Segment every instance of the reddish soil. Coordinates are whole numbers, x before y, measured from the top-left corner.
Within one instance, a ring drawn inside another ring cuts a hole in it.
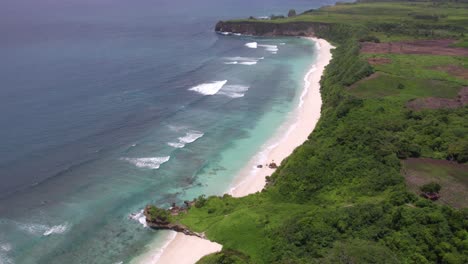
[[[392,62],[392,60],[388,58],[369,58],[366,60],[370,63],[368,64],[375,65],[388,64]]]
[[[461,107],[468,104],[468,87],[463,87],[460,91],[457,97],[453,99],[443,98],[430,97],[426,98],[418,98],[407,103],[405,106],[413,110],[431,109],[450,108],[456,108]]]
[[[449,39],[442,39],[438,40],[423,40],[400,42],[377,43],[371,42],[361,42],[361,53],[369,53],[386,54],[390,53],[397,54],[417,54],[438,55],[461,56],[468,56],[468,49],[459,47],[450,47],[451,44],[455,43],[455,40]]]
[[[468,69],[460,66],[454,65],[444,65],[446,66],[441,66],[431,67],[430,69],[436,70],[439,71],[443,71],[451,75],[465,79],[468,79]]]

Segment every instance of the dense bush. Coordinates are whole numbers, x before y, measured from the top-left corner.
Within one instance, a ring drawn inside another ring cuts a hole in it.
[[[438,193],[441,189],[441,185],[437,183],[433,182],[426,184],[420,187],[420,189],[422,192],[433,193]]]

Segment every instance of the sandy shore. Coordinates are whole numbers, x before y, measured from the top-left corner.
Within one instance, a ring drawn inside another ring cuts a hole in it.
[[[320,86],[319,82],[325,67],[332,58],[331,51],[333,47],[326,41],[322,39],[309,38],[316,42],[317,50],[315,62],[304,78],[304,89],[300,98],[299,104],[292,114],[291,113],[287,120],[278,130],[275,136],[270,139],[264,146],[260,152],[251,159],[245,168],[241,170],[228,192],[237,197],[241,197],[262,190],[265,185],[265,177],[272,174],[274,170],[264,166],[263,168],[255,168],[259,164],[263,165],[273,160],[279,165],[283,159],[290,155],[294,149],[306,141],[308,136],[313,130],[320,117],[321,103]],[[164,264],[168,263],[175,264],[192,264],[196,262],[205,255],[220,251],[222,249],[222,245],[206,240],[178,233],[163,249],[161,254],[161,249],[152,254],[150,251],[137,262],[146,264],[153,263]]]
[[[240,173],[229,192],[235,197],[241,197],[262,190],[265,185],[265,177],[272,174],[274,170],[264,166],[273,161],[279,165],[283,159],[290,155],[294,149],[304,143],[314,128],[320,117],[321,107],[322,103],[320,91],[320,80],[326,66],[332,58],[331,50],[333,46],[323,39],[309,38],[315,42],[317,46],[317,52],[315,62],[304,78],[304,89],[297,107],[284,124],[279,128],[277,133],[267,142],[259,153],[251,159],[247,165]],[[256,168],[259,164],[263,165],[263,168]]]

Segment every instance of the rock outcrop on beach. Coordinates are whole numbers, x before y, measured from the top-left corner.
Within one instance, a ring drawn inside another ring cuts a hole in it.
[[[181,224],[177,223],[173,223],[169,221],[161,219],[162,218],[155,217],[151,215],[150,210],[154,207],[150,206],[147,206],[144,211],[144,214],[146,218],[146,222],[149,227],[154,229],[163,230],[171,230],[185,234],[185,235],[194,236],[205,239],[206,238],[204,234],[202,233],[198,233],[190,230],[185,226]],[[168,213],[172,213],[171,210],[167,210]]]
[[[246,35],[265,36],[305,36],[312,37],[316,36],[316,32],[326,29],[330,26],[324,23],[295,22],[285,23],[274,23],[250,21],[219,21],[215,27],[215,31],[220,32],[226,32]]]

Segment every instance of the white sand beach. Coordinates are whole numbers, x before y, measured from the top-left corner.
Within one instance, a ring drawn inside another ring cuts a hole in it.
[[[275,171],[264,165],[273,161],[280,166],[281,161],[292,153],[294,149],[304,143],[314,128],[320,117],[321,107],[322,103],[320,91],[320,80],[326,66],[330,61],[332,57],[331,51],[334,47],[324,39],[308,38],[315,42],[317,46],[317,52],[315,62],[309,70],[304,79],[304,89],[297,107],[285,123],[281,126],[273,137],[267,142],[259,153],[252,158],[244,169],[240,173],[229,192],[235,197],[240,197],[260,191],[265,187],[265,177],[270,175]],[[263,165],[263,168],[257,168],[257,165]]]
[[[258,154],[253,157],[235,180],[228,192],[236,197],[240,197],[260,191],[265,187],[265,177],[272,174],[274,170],[264,166],[273,160],[279,165],[283,159],[290,155],[294,149],[306,141],[309,135],[313,130],[320,117],[321,106],[322,102],[320,92],[320,80],[326,66],[330,61],[332,57],[331,51],[334,47],[324,39],[308,38],[317,43],[316,58],[314,63],[304,79],[304,89],[297,107],[284,124],[280,127],[276,133],[264,146]],[[222,245],[206,240],[178,233],[167,245],[162,252],[158,249],[157,257],[153,256],[148,252],[147,256],[140,259],[139,263],[178,264],[191,264],[196,262],[205,255],[220,251],[222,249]],[[264,168],[256,168],[257,164],[262,164]]]

